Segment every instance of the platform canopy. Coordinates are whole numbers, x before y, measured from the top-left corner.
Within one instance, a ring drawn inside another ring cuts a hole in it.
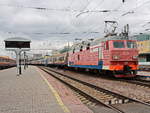
[[[3,41],[5,41],[5,48],[30,48],[30,44],[31,40],[25,38],[17,37],[12,37],[14,38],[9,38]]]

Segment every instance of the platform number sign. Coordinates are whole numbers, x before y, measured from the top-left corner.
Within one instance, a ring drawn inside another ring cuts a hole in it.
[[[29,51],[30,49],[30,43],[31,41],[27,39],[18,37],[12,37],[14,38],[9,38],[3,41],[5,41],[5,46],[6,50],[10,51],[14,51],[16,55],[16,59],[17,69],[17,75],[20,75],[21,73],[21,52]],[[24,63],[25,65],[25,62]]]
[[[5,46],[5,48],[30,48],[30,42],[26,42],[14,41],[6,41]]]

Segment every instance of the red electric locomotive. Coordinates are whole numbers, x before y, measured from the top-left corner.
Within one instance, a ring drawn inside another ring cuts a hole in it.
[[[72,51],[69,52],[68,65],[69,67],[82,68],[86,69],[95,70],[99,72],[102,72],[106,74],[112,75],[116,77],[135,77],[138,66],[138,50],[136,46],[136,41],[134,40],[108,40],[104,41],[100,40],[96,40],[92,42],[90,42],[77,44],[73,46]]]

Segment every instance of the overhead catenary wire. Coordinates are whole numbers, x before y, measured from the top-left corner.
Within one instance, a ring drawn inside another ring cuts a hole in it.
[[[135,7],[130,9],[119,16],[118,15],[117,20],[121,20],[122,17],[129,15],[136,14],[137,13],[136,10],[137,10],[143,6],[149,3],[150,3],[150,1],[149,0],[145,1],[139,5],[137,5],[138,1],[139,0],[136,0],[136,6]],[[145,27],[148,22],[146,21],[146,24],[143,25],[142,23],[142,26],[140,27]],[[150,31],[147,29],[145,29],[145,31]],[[140,14],[142,13],[137,12]],[[148,15],[147,13],[146,15]],[[145,23],[144,21],[143,24],[144,23]],[[144,32],[144,31],[143,30],[143,32]]]
[[[85,10],[86,10],[86,8],[94,1],[92,0],[91,1],[87,0],[87,5],[78,11],[80,11],[81,12]],[[105,0],[101,0],[100,3],[100,5],[98,4],[100,7],[101,3]],[[66,31],[65,29],[63,32]],[[84,21],[85,23],[85,18]],[[77,11],[76,13],[78,13]],[[70,7],[71,7],[71,6],[70,5]],[[95,9],[95,8],[94,7],[94,9]],[[93,11],[94,11],[94,10],[93,9]],[[79,22],[79,24],[80,24],[80,23]],[[87,30],[87,32],[88,32],[88,31]],[[95,31],[94,30],[94,32],[95,32]]]
[[[45,11],[46,10],[53,11],[57,11],[70,12],[74,12],[78,13],[79,11],[79,13],[83,10],[75,10],[70,8],[66,9],[68,8],[64,8],[60,9],[62,8],[54,9],[43,7],[32,7],[20,5],[8,5],[10,7],[26,8],[29,8],[39,10]],[[93,28],[99,27],[100,26],[95,26],[93,27],[92,25],[90,29],[85,32],[87,33],[83,33],[81,34],[91,33],[90,30],[91,32]],[[50,33],[53,34],[64,34],[62,35],[66,34],[64,35],[69,34],[70,34],[72,33],[64,32],[60,32],[58,33]],[[101,10],[99,10],[89,10],[89,12],[97,12]],[[103,12],[106,12],[110,14],[111,13],[107,10],[105,11],[104,9]],[[127,12],[127,14],[130,14],[135,12]],[[7,6],[7,4],[0,4],[1,5],[6,5]],[[94,31],[92,32],[96,32],[98,31]],[[37,33],[37,35],[39,34],[41,33]],[[87,8],[86,6],[85,8]],[[126,0],[125,1],[126,3]]]
[[[43,7],[30,6],[18,5],[4,4],[0,4],[0,6],[13,7],[18,8],[22,8],[33,9],[37,10],[50,11],[54,11],[67,12],[81,12],[81,14],[83,10],[72,9],[68,8],[62,8],[58,9]],[[97,10],[91,10],[93,11],[89,11],[92,12],[97,12]]]
[[[72,34],[79,34],[92,33],[100,33],[96,31],[89,32],[85,31],[81,32],[49,32],[45,33],[41,32],[32,32],[34,33],[27,32],[19,32],[21,31],[17,32],[5,31],[5,33],[12,34],[20,33],[25,34],[29,34],[42,35],[55,34],[61,34],[59,35],[63,34],[67,35]]]
[[[123,14],[122,15],[122,16],[126,16],[126,15],[135,13],[135,11],[144,5],[150,3],[150,1],[149,0],[145,2],[138,6],[137,5],[137,0],[136,1],[136,6],[133,8],[129,10]]]
[[[90,33],[89,35],[88,32],[93,31],[95,31],[92,29],[95,28],[95,26],[93,27],[93,25],[91,25],[88,29],[86,34],[83,34],[82,38],[83,37],[89,37]],[[90,11],[97,11],[96,8],[101,7],[102,3],[103,5],[104,0],[101,0],[101,1],[97,3],[96,7],[95,7],[91,10]],[[85,16],[81,18],[85,21],[83,22],[87,22],[89,16],[91,16],[91,14],[87,13],[88,14],[84,15]],[[96,29],[97,28],[99,28],[99,24],[98,27],[96,25]],[[84,10],[87,11],[88,10],[89,11],[88,9]],[[101,12],[102,15],[104,12]],[[92,3],[91,1],[90,3]],[[82,12],[81,11],[81,13],[82,13]],[[78,14],[79,16],[79,13]],[[77,15],[76,16],[77,18]],[[100,33],[100,32],[99,31],[99,33]],[[91,39],[91,36],[90,37]]]
[[[66,8],[58,9],[51,8],[43,7],[30,6],[18,5],[4,4],[0,4],[0,6],[5,6],[9,7],[22,8],[33,9],[37,10],[50,11],[55,11],[68,12],[80,12],[80,10],[75,10]]]
[[[4,4],[0,4],[0,5],[5,6],[11,7],[22,8],[27,8],[39,10],[45,10],[58,11],[62,11],[69,12],[69,11],[73,12],[71,11],[76,12],[81,12],[81,10],[75,10],[64,8],[66,9],[54,9],[42,7],[35,7],[31,6],[33,7],[30,6],[18,5],[16,5]],[[60,34],[68,34],[66,33],[59,33]],[[42,33],[38,33],[36,34],[40,34]],[[104,0],[102,0],[102,1],[103,1]],[[89,3],[90,5],[90,2]],[[94,11],[93,10],[93,12],[94,12]],[[103,12],[104,12],[104,11],[103,10]],[[53,34],[54,34],[54,33],[53,32]],[[58,34],[58,33],[57,33],[57,34]]]
[[[104,11],[106,15],[105,17],[111,16],[110,15],[110,13],[115,12],[121,11],[119,9],[121,8],[123,4],[120,3],[120,4],[117,8],[107,11],[108,10]],[[101,26],[93,26],[95,27],[91,27],[87,30],[89,31],[94,30],[92,29],[97,30],[99,27],[99,30]],[[97,13],[100,14],[98,13],[105,14],[102,12],[94,11],[96,12],[92,11],[93,13]],[[100,5],[97,6],[103,5],[102,4],[104,1],[105,0],[103,0],[100,2]],[[88,16],[92,14],[88,13],[87,12]],[[85,17],[87,16],[83,16]],[[87,35],[89,35],[88,33]],[[112,12],[109,12],[110,11]],[[88,18],[86,18],[86,19],[87,19]],[[104,17],[104,19],[105,19],[105,18]],[[84,19],[84,21],[85,21],[85,20]],[[86,35],[85,34],[85,36],[86,36]]]
[[[57,10],[62,11],[70,11],[68,10],[56,9],[52,9],[40,7],[30,7],[20,6],[16,5],[16,7],[23,8],[29,8],[41,10],[55,10],[59,11]],[[70,33],[65,32],[62,32],[58,33],[48,33],[51,34],[72,34]],[[90,33],[99,33],[96,31],[92,31],[94,32],[84,32],[81,34]],[[44,33],[32,33],[35,34],[42,35]],[[7,6],[11,6],[13,5],[9,5]],[[96,11],[91,11],[94,12]],[[105,12],[107,11],[102,11]],[[10,33],[11,33],[11,32],[10,31]]]
[[[91,10],[87,10],[87,11],[79,13],[79,14],[75,16],[78,17],[83,14],[88,13],[100,13],[100,12],[104,13],[116,11],[118,10],[97,10],[93,11]]]
[[[121,17],[126,15],[136,13],[132,10],[130,11],[129,11],[125,13],[124,12],[121,16],[115,17],[115,20],[119,20],[118,21],[122,18]],[[137,8],[137,4],[135,8],[132,8],[136,10],[136,9],[149,2],[150,2],[150,1],[147,1],[145,2],[139,6]],[[120,10],[116,10],[114,11],[118,11]],[[87,11],[87,13],[88,13],[88,12]]]

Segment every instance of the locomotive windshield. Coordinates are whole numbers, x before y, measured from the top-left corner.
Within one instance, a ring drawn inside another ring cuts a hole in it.
[[[136,43],[132,41],[127,41],[127,48],[136,48]]]
[[[124,42],[122,41],[114,41],[113,44],[114,48],[125,48]]]

